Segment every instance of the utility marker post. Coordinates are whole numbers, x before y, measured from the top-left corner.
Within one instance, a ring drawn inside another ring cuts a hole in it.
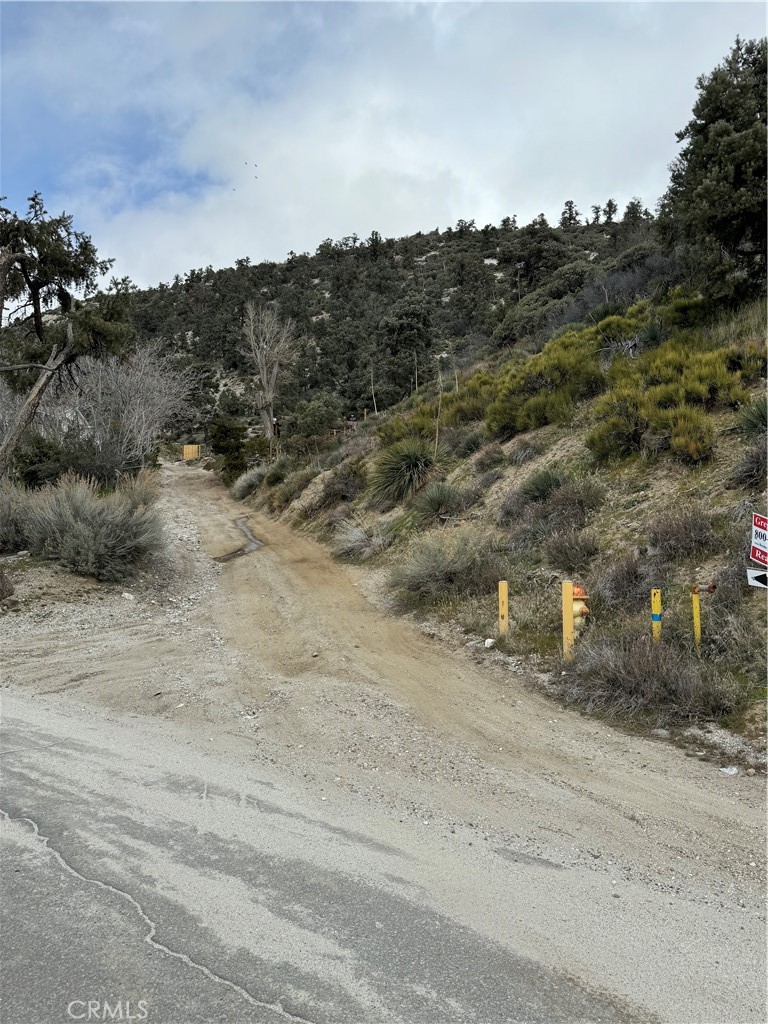
[[[562,618],[563,640],[563,657],[565,661],[572,661],[574,656],[574,628],[573,605],[573,581],[562,581]]]
[[[498,620],[499,632],[501,636],[507,635],[509,626],[508,615],[508,581],[499,581],[498,588]]]
[[[652,634],[654,642],[659,641],[661,637],[662,623],[662,611],[661,590],[657,588],[651,589],[651,608]]]
[[[692,588],[691,596],[692,600],[692,608],[693,626],[694,640],[697,653],[700,653],[701,639],[701,618],[699,588],[697,585]]]

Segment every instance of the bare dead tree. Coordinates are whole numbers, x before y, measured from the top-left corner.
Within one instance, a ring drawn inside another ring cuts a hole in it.
[[[54,439],[75,451],[86,452],[101,475],[116,477],[122,472],[143,466],[164,430],[174,418],[184,413],[194,382],[193,371],[178,368],[169,358],[161,355],[159,345],[151,345],[134,352],[126,359],[111,357],[100,360],[85,356],[80,360],[77,380],[66,380],[54,391],[50,388],[39,404],[35,427],[43,437]]]
[[[257,307],[249,301],[245,307],[243,330],[244,344],[240,350],[255,370],[256,402],[266,437],[274,437],[274,401],[280,369],[294,362],[298,354],[299,342],[295,323],[292,319],[281,320],[274,308],[267,306]]]

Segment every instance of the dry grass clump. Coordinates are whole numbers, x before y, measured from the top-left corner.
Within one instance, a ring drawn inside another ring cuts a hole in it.
[[[234,482],[231,489],[233,496],[236,500],[242,500],[252,494],[259,487],[267,473],[267,466],[263,464],[258,464],[245,471]]]
[[[356,561],[366,561],[386,549],[395,539],[395,534],[385,527],[368,525],[358,518],[342,520],[336,527],[335,542],[333,548],[334,557]]]
[[[608,556],[592,566],[588,581],[588,592],[596,605],[611,609],[625,608],[633,610],[647,604],[650,599],[650,590],[655,587],[660,587],[666,582],[668,575],[667,571],[657,560],[641,555],[637,550]]]
[[[434,604],[442,599],[475,595],[495,590],[500,579],[504,578],[505,562],[498,537],[485,531],[466,528],[425,534],[414,539],[400,563],[391,573],[390,584],[405,605]]]
[[[757,435],[756,440],[750,444],[745,453],[733,469],[729,482],[732,487],[741,487],[751,490],[761,490],[765,488],[768,475],[768,434]]]
[[[709,511],[698,505],[671,508],[654,516],[648,529],[648,538],[651,549],[663,559],[675,560],[702,553],[710,549],[716,541],[713,516]]]
[[[520,466],[535,459],[541,454],[541,450],[539,446],[524,439],[518,439],[512,447],[508,455],[507,460],[511,466]]]
[[[484,446],[480,451],[475,461],[475,468],[476,472],[481,474],[501,466],[506,460],[504,450],[499,442],[493,442]]]
[[[555,567],[569,573],[584,572],[599,552],[599,545],[596,536],[588,531],[578,530],[565,530],[554,533],[543,542],[543,552],[548,561]]]
[[[689,653],[664,641],[654,642],[650,637],[625,633],[609,637],[585,637],[577,647],[574,665],[565,678],[564,693],[568,700],[585,706],[589,711],[631,717],[641,714],[651,715],[658,724],[722,718],[745,707],[746,694],[733,675],[719,670]]]

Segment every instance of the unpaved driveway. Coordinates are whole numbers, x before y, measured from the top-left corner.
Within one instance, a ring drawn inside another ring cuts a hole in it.
[[[438,643],[407,622],[389,617],[365,599],[358,574],[334,563],[320,546],[274,521],[252,515],[249,526],[265,547],[221,566],[211,560],[243,543],[233,521],[244,510],[205,472],[178,465],[163,468],[163,499],[173,553],[167,564],[118,593],[33,571],[19,590],[25,610],[3,620],[5,682],[120,723],[131,714],[139,743],[145,715],[163,719],[174,736],[229,764],[269,766],[307,799],[337,807],[355,819],[376,814],[376,830],[405,828],[439,855],[459,853],[468,869],[453,876],[456,918],[537,963],[551,967],[674,1022],[743,1022],[764,1019],[764,778],[724,775],[712,763],[700,763],[661,743],[630,737],[547,701],[506,663],[480,664],[468,652]],[[482,894],[475,880],[488,874],[499,881]],[[67,585],[73,589],[69,605],[59,601]]]

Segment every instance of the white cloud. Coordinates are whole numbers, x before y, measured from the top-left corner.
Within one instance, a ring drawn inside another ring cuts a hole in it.
[[[689,118],[697,74],[710,70],[726,53],[738,31],[747,36],[760,33],[757,5],[718,4],[290,5],[285,4],[93,5],[86,9],[67,4],[39,19],[33,46],[19,48],[5,69],[6,93],[16,82],[33,80],[40,103],[79,125],[86,142],[53,177],[54,206],[65,206],[105,252],[118,258],[116,269],[145,285],[195,266],[230,266],[236,257],[283,259],[289,250],[312,251],[323,238],[377,230],[394,236],[472,218],[480,225],[516,212],[522,223],[542,211],[555,218],[568,197],[583,211],[612,196],[621,204],[637,193],[651,206],[667,184],[667,165],[675,153],[674,133]],[[138,145],[131,147],[120,128],[136,119]]]

